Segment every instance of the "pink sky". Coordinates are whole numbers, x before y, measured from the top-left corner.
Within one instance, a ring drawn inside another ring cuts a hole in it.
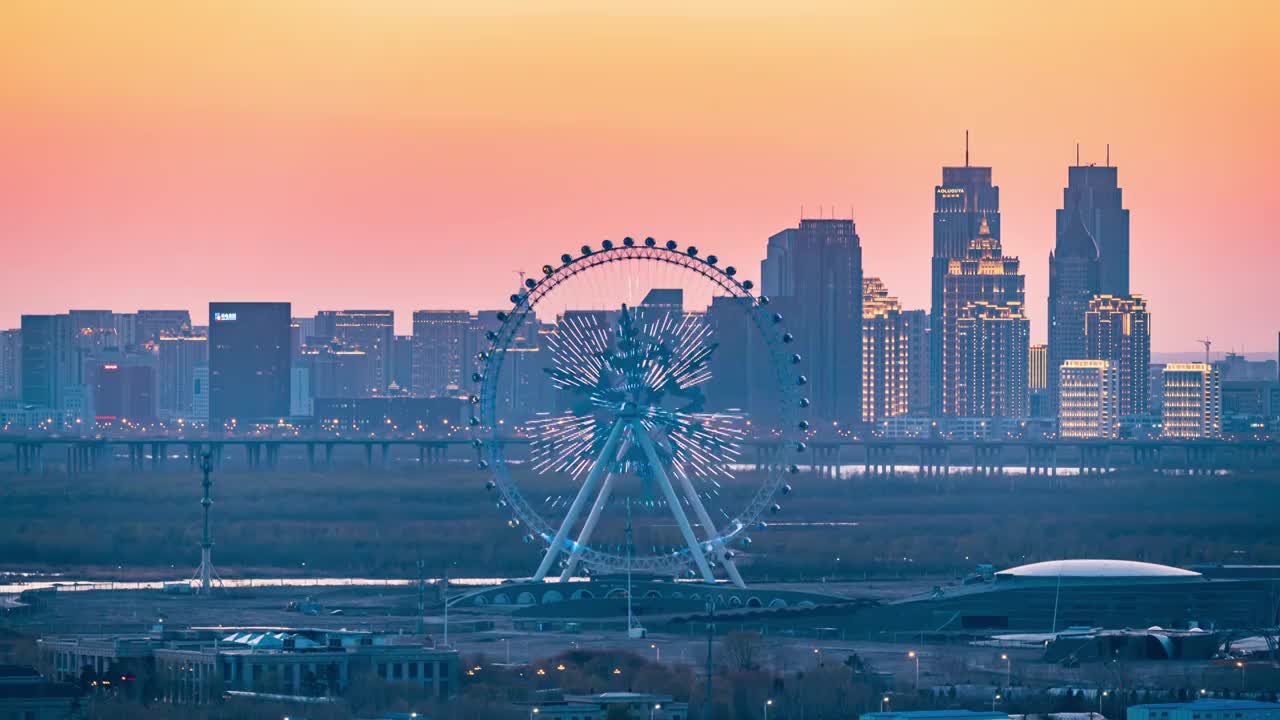
[[[1195,350],[1194,338],[1213,336],[1216,349],[1274,350],[1279,327],[1277,226],[1280,102],[1275,80],[1280,13],[1270,3],[1161,3],[857,2],[763,4],[747,2],[643,3],[644,11],[600,13],[580,0],[539,3],[443,3],[373,0],[82,3],[71,0],[15,0],[0,9],[0,137],[0,327],[17,326],[20,314],[94,308],[187,307],[203,318],[210,300],[290,300],[299,315],[321,308],[391,307],[405,332],[412,309],[500,307],[520,269],[533,270],[567,250],[628,234],[691,242],[756,274],[767,236],[824,206],[853,213],[864,245],[864,268],[914,308],[927,306],[932,195],[943,165],[963,162],[963,130],[972,130],[974,164],[991,165],[1002,191],[1005,249],[1022,259],[1035,338],[1045,337],[1047,259],[1067,168],[1079,140],[1086,161],[1100,161],[1109,141],[1132,214],[1132,288],[1150,298],[1156,350]]]

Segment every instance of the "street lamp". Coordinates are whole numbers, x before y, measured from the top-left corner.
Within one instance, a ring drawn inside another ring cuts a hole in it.
[[[1242,661],[1238,660],[1235,664],[1240,671],[1241,690],[1244,690],[1246,686],[1246,673],[1245,675],[1246,664]]]
[[[650,647],[655,650],[655,662],[661,663],[661,648],[654,643]]]
[[[822,666],[822,653],[821,648],[816,648],[816,646],[813,650],[814,654],[818,657],[816,658],[817,662],[817,666],[820,667]]]
[[[656,703],[651,706],[649,716],[650,720],[654,720],[654,714],[656,710],[661,710],[662,706],[660,703]]]
[[[890,701],[890,697],[886,695],[882,696],[881,707],[881,712],[886,712]]]
[[[1002,695],[1000,693],[996,693],[993,697],[992,702],[992,712],[995,712],[996,705],[998,701],[1002,699]]]
[[[540,708],[535,706],[536,707],[531,708],[530,713],[530,720],[533,720],[534,716],[540,713]]]
[[[1006,653],[1001,653],[1001,660],[1006,661],[1006,687],[1011,687],[1011,657]]]
[[[768,709],[773,703],[773,699],[766,699],[763,705],[763,719],[768,720]]]
[[[1102,714],[1102,707],[1103,699],[1109,695],[1109,692],[1105,690],[1101,690],[1098,694],[1098,715],[1101,716]]]
[[[916,651],[912,650],[908,652],[908,657],[914,660],[915,664],[915,677],[914,686],[915,690],[919,691],[920,656]]]

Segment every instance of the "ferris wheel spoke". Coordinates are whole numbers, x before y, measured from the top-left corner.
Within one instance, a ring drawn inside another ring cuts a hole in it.
[[[655,479],[661,488],[674,515],[693,559],[705,581],[714,584],[715,579],[707,560],[695,535],[674,488],[671,483],[652,440],[639,422],[631,421],[633,432],[648,460]]]
[[[571,505],[562,523],[543,558],[533,579],[539,582],[545,578],[553,562],[563,548],[567,535],[576,522],[586,501],[613,463],[607,461],[615,456],[625,422],[615,420],[604,445],[595,463]]]
[[[686,497],[693,508],[707,536],[707,540],[711,545],[716,557],[724,566],[726,571],[734,585],[740,588],[745,588],[745,584],[732,559],[726,549],[717,529],[688,476],[682,469],[675,468],[674,472],[680,481]]]

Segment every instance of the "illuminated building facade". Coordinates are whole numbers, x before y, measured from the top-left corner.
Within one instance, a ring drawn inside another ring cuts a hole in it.
[[[1030,390],[1044,390],[1047,386],[1047,344],[1032,344],[1029,349],[1029,376],[1028,381]]]
[[[1059,438],[1097,439],[1116,438],[1118,433],[1119,393],[1118,373],[1116,367],[1106,360],[1066,360],[1059,370],[1060,401],[1058,406],[1059,428]]]
[[[366,354],[372,374],[368,387],[359,397],[365,397],[383,392],[391,381],[392,373],[394,333],[394,313],[390,310],[339,310],[335,311],[320,311],[315,318],[314,336],[326,339],[337,340],[345,350],[361,351]]]
[[[1028,413],[1028,358],[1030,331],[1029,321],[1022,313],[1020,302],[999,304],[978,302],[969,305],[955,323],[956,364],[953,415],[964,417],[1025,417]]]
[[[970,241],[968,251],[963,259],[950,259],[943,284],[942,319],[942,411],[944,415],[967,416],[975,406],[965,395],[966,372],[974,368],[965,364],[959,323],[967,318],[972,331],[975,322],[984,312],[996,320],[1000,313],[992,309],[1005,305],[1019,320],[1013,323],[1025,325],[1026,320],[1022,313],[1024,298],[1024,278],[1019,271],[1019,259],[1003,256],[1000,242],[993,234],[988,222],[980,222],[978,234]],[[1022,366],[1002,374],[1021,379],[1020,401],[1025,401],[1028,369],[1028,343],[1023,343],[1017,356]],[[1027,412],[1024,407],[1019,414]]]
[[[863,280],[864,290],[863,304],[862,421],[873,423],[885,418],[908,414],[910,410],[912,350],[906,317],[897,298],[890,297],[886,288],[879,278],[869,277]]]
[[[1093,295],[1103,294],[1124,297],[1129,295],[1129,211],[1123,208],[1122,190],[1118,186],[1118,170],[1114,166],[1077,165],[1068,168],[1068,185],[1064,192],[1063,208],[1057,211],[1055,247],[1049,257],[1050,289],[1048,305],[1049,395],[1052,402],[1056,402],[1058,369],[1066,359],[1090,359],[1085,337],[1085,318]]]
[[[775,302],[774,308],[786,317],[788,329],[793,329],[796,352],[803,358],[801,368],[809,380],[810,416],[824,423],[850,424],[859,422],[862,414],[862,252],[853,219],[801,219],[799,227],[786,229],[769,238],[770,254],[761,264],[762,292]]]
[[[1169,438],[1196,439],[1217,438],[1221,432],[1222,414],[1222,396],[1219,372],[1217,368],[1205,363],[1170,363],[1163,369],[1162,436]]]
[[[234,422],[240,427],[256,422],[275,422],[289,416],[291,375],[291,316],[289,303],[215,302],[209,304],[209,407],[211,424],[222,425]]]
[[[422,397],[457,396],[464,390],[472,353],[472,314],[464,310],[419,310],[413,316],[412,375],[412,394]]]
[[[984,222],[991,237],[998,243],[1001,237],[999,187],[992,184],[992,167],[969,166],[967,138],[965,164],[961,167],[943,167],[942,185],[935,186],[935,209],[933,217],[933,248],[931,264],[931,287],[929,368],[930,414],[936,416],[944,413],[943,393],[944,356],[944,323],[945,285],[951,261],[968,257],[970,241],[978,235]]]
[[[1137,295],[1124,297],[1109,295],[1097,295],[1090,300],[1085,317],[1085,350],[1088,358],[1109,361],[1118,373],[1119,389],[1119,414],[1123,416],[1146,415],[1149,411],[1149,370],[1151,357],[1150,342],[1150,320],[1145,300]]]

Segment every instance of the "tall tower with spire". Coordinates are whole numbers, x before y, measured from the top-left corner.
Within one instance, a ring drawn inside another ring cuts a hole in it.
[[[1112,166],[1082,165],[1078,163],[1069,168],[1068,185],[1064,192],[1064,207],[1057,211],[1057,234],[1055,246],[1049,257],[1050,289],[1048,304],[1048,400],[1056,409],[1058,370],[1067,359],[1089,359],[1085,339],[1085,317],[1092,297],[1102,294],[1124,297],[1129,295],[1129,211],[1123,207],[1117,168]]]
[[[971,166],[967,130],[964,166],[943,167],[942,183],[935,187],[935,209],[933,217],[933,247],[931,272],[932,288],[930,312],[930,368],[931,414],[936,416],[943,413],[943,326],[944,284],[951,261],[966,258],[970,241],[979,235],[980,227],[985,220],[989,236],[998,243],[1001,237],[1000,224],[999,187],[992,184],[992,167]]]

